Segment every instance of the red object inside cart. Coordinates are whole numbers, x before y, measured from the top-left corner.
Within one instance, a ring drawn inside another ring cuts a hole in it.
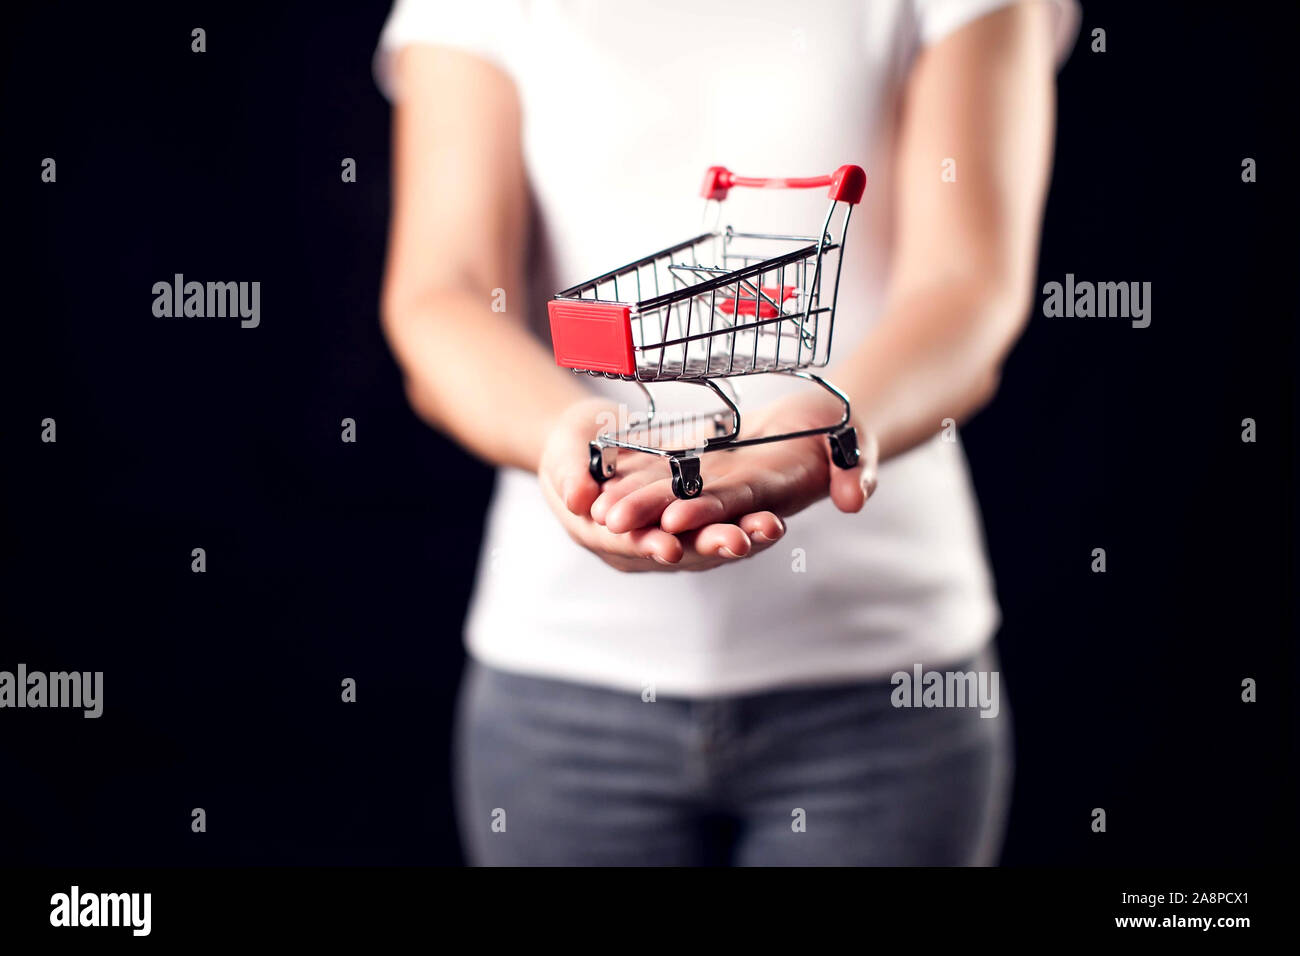
[[[778,315],[779,311],[774,303],[778,301],[783,303],[794,297],[797,291],[797,286],[785,285],[779,288],[771,286],[765,286],[761,288],[763,298],[756,301],[757,297],[752,289],[741,289],[738,297],[734,296],[723,299],[717,308],[727,315],[737,314],[751,316],[755,315],[757,305],[757,313],[760,318],[770,318]]]

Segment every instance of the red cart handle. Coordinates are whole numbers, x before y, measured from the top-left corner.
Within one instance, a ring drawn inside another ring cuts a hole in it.
[[[833,200],[856,204],[861,200],[867,183],[866,173],[861,167],[854,165],[843,165],[829,175],[801,178],[762,178],[737,176],[724,167],[716,166],[708,168],[701,190],[701,195],[706,199],[723,201],[732,187],[780,188],[812,188],[829,186],[829,195]]]

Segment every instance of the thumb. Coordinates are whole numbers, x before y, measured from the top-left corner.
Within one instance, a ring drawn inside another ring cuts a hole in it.
[[[567,509],[574,514],[584,517],[589,517],[591,507],[601,492],[601,484],[592,476],[589,466],[591,455],[586,441],[574,442],[574,446],[568,457],[568,462],[561,469],[559,493]]]
[[[567,510],[580,517],[589,517],[592,504],[601,493],[601,485],[591,473],[592,451],[589,442],[600,429],[595,403],[584,403],[570,410],[568,418],[556,427],[548,444],[546,476]]]
[[[879,459],[879,447],[875,435],[868,433],[862,442],[858,463],[853,468],[841,469],[833,463],[828,442],[827,454],[831,464],[830,473],[830,497],[838,509],[847,513],[859,512],[876,488]]]

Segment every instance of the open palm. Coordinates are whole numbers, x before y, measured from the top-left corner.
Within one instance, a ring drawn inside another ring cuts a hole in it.
[[[878,453],[869,435],[863,443],[862,461],[855,468],[843,469],[833,466],[826,436],[814,436],[743,447],[701,455],[704,489],[698,498],[681,500],[674,496],[664,461],[657,457],[634,452],[619,454],[617,474],[605,483],[591,507],[590,516],[612,533],[625,533],[656,525],[663,531],[679,535],[757,512],[770,512],[785,518],[829,495],[840,510],[852,513],[861,509],[874,487]],[[745,420],[743,437],[820,427],[838,418],[839,406],[820,395],[800,396],[782,400]]]

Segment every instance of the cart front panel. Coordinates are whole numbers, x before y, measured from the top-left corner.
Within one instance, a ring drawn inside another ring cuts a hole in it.
[[[548,314],[555,358],[558,366],[617,375],[634,375],[635,369],[628,306],[620,303],[558,299],[548,302]]]

